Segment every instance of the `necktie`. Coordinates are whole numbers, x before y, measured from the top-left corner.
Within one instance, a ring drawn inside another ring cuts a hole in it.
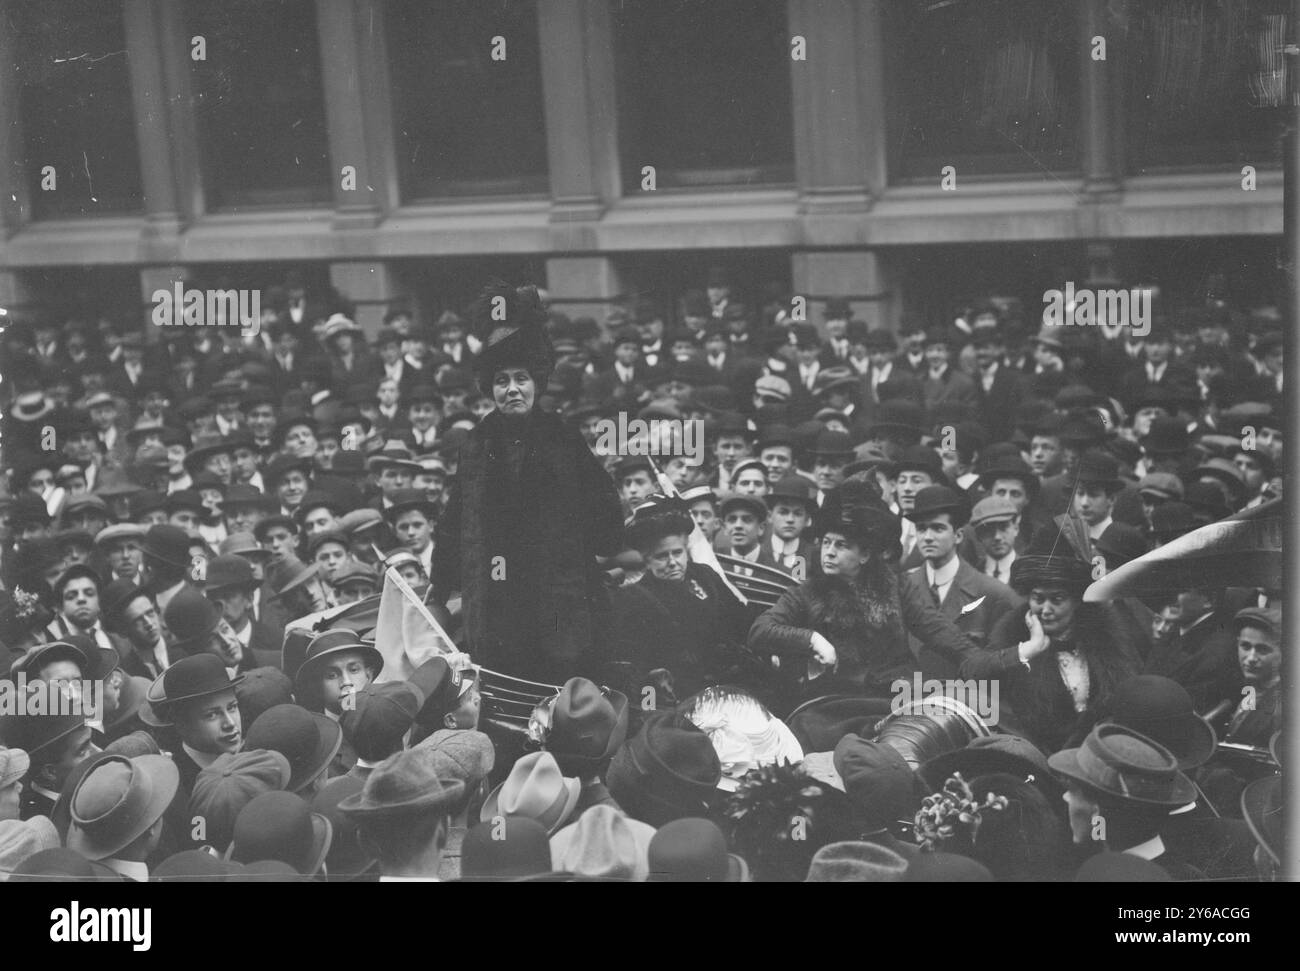
[[[934,602],[936,606],[941,606],[941,600],[937,583],[932,583],[930,589]]]
[[[992,575],[995,580],[1000,580],[1000,566],[995,562]]]

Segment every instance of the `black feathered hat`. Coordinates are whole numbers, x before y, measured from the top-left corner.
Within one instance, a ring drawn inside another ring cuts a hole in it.
[[[624,537],[627,548],[641,551],[646,550],[667,536],[691,534],[695,526],[687,504],[679,498],[657,495],[638,507],[625,527]]]
[[[1093,581],[1091,565],[1077,557],[1071,552],[1051,555],[1029,554],[1018,557],[1012,564],[1010,584],[1015,591],[1026,596],[1035,587],[1060,587],[1080,598]]]
[[[480,388],[484,394],[490,395],[493,378],[499,370],[509,367],[522,367],[530,373],[539,389],[547,387],[555,359],[553,349],[546,331],[547,315],[535,286],[513,287],[501,280],[495,279],[487,284],[471,308],[471,323],[474,334],[484,345],[475,363]]]
[[[887,553],[892,550],[895,554],[901,553],[901,522],[868,484],[851,478],[828,493],[817,516],[816,531],[820,536],[830,532],[839,533],[864,547]]]

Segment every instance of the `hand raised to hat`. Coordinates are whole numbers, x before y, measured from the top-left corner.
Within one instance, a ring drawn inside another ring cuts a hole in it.
[[[1050,639],[1045,633],[1040,619],[1031,610],[1026,612],[1026,622],[1029,632],[1029,639],[1019,644],[1019,653],[1021,661],[1027,664],[1035,657],[1045,652],[1050,645]]]

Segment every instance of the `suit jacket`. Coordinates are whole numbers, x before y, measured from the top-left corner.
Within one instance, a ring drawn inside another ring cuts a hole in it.
[[[1182,685],[1191,695],[1197,711],[1204,712],[1223,698],[1240,697],[1241,676],[1236,656],[1235,635],[1231,614],[1225,612],[1208,615],[1188,630],[1165,643],[1153,646],[1147,658],[1143,673],[1168,677]]]
[[[969,376],[950,365],[941,378],[935,379],[930,376],[928,371],[921,376],[924,406],[929,409],[942,402],[957,402],[975,409],[979,403],[975,384]]]
[[[787,566],[785,562],[779,561],[773,551],[770,537],[766,534],[760,542],[760,550],[758,563],[775,568],[791,576],[796,576],[797,563]],[[803,580],[811,573],[816,562],[817,551],[811,540],[802,539],[798,544],[795,556],[802,557],[803,569],[803,575],[796,578]]]
[[[1142,395],[1155,388],[1175,391],[1195,397],[1196,375],[1186,367],[1174,361],[1169,360],[1159,382],[1151,382],[1148,377],[1145,362],[1127,372],[1120,381],[1118,395],[1122,404],[1132,413]]]
[[[646,365],[641,361],[632,367],[632,380],[628,382],[622,381],[616,369],[611,367],[588,377],[585,382],[585,395],[599,401],[615,397],[624,398],[630,395],[635,398],[641,391],[650,387],[662,372]]]
[[[989,433],[990,442],[1009,441],[1015,431],[1014,418],[1016,409],[1025,395],[1027,385],[1023,376],[1004,364],[1000,364],[989,391],[984,391],[981,376],[976,374],[973,381],[976,397],[976,417]]]
[[[1022,611],[1024,602],[1010,587],[986,575],[960,559],[957,573],[939,609],[942,614],[980,648],[985,647],[990,633],[1003,616],[1010,612]],[[959,676],[959,665],[954,658],[945,657],[931,650],[915,636],[909,638],[910,646],[925,676],[953,680]],[[932,599],[923,565],[904,573],[902,581],[908,596]]]

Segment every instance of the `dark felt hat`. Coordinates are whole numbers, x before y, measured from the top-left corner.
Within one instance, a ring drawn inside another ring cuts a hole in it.
[[[970,505],[968,497],[964,494],[942,485],[933,485],[922,489],[915,495],[913,510],[905,514],[908,519],[918,522],[934,514],[948,513],[954,528],[962,528],[970,518]]]
[[[147,702],[160,720],[169,716],[168,708],[176,703],[209,696],[234,688],[243,681],[243,674],[231,678],[220,658],[215,655],[204,653],[181,658],[169,667],[152,684],[147,694]]]
[[[268,710],[260,715],[247,731],[244,748],[249,749],[266,749],[278,751],[288,759],[292,772],[287,788],[291,792],[299,792],[325,771],[341,746],[342,734],[339,724],[325,715],[311,712],[295,704],[282,704]]]
[[[1159,743],[1126,727],[1111,723],[1103,723],[1094,727],[1080,747],[1061,751],[1049,757],[1049,765],[1053,771],[1113,800],[1147,806],[1167,806],[1171,808],[1188,804],[1197,798],[1196,786],[1179,770],[1177,757]]]
[[[545,742],[546,749],[554,754],[562,769],[572,775],[584,776],[602,766],[625,741],[628,724],[628,698],[622,693],[608,688],[603,689],[585,678],[573,678],[565,683],[552,709],[551,726]]]
[[[300,874],[313,874],[318,872],[327,855],[332,839],[332,826],[324,815],[312,812],[310,805],[301,797],[290,792],[272,791],[257,795],[241,810],[235,822],[234,836],[224,859],[247,864],[274,859],[287,864]]]
[[[1201,766],[1214,755],[1217,743],[1213,729],[1206,720],[1196,713],[1193,700],[1184,687],[1171,679],[1155,675],[1137,675],[1124,680],[1112,691],[1106,719],[1131,729],[1161,744],[1175,755],[1179,768],[1185,771]]]
[[[649,715],[636,735],[626,741],[613,757],[606,779],[611,795],[630,816],[658,827],[680,817],[706,815],[721,774],[721,764],[709,738],[684,715],[673,710]]]

